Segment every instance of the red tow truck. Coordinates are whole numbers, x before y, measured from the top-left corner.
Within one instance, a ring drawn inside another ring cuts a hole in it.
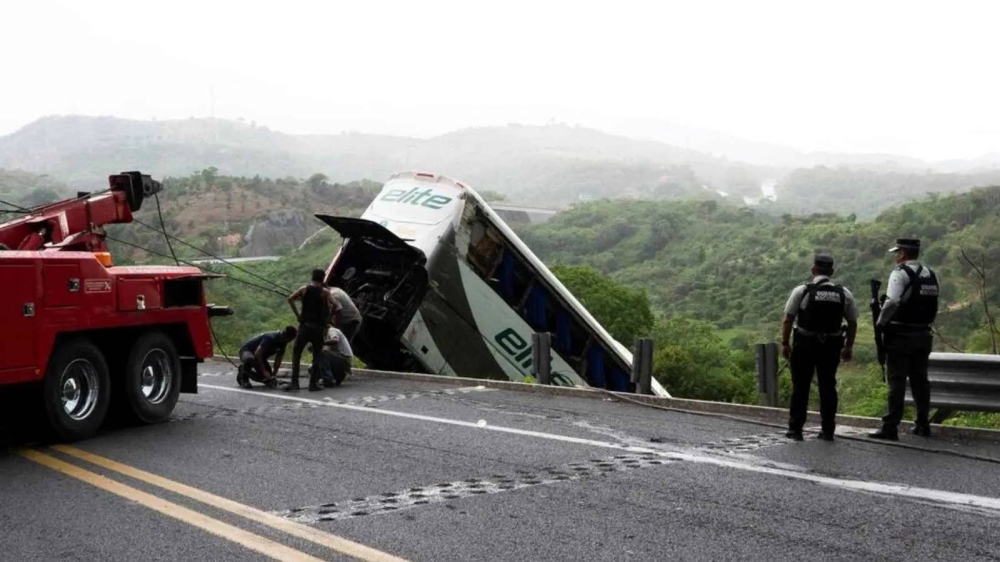
[[[57,439],[67,441],[89,438],[100,428],[110,408],[137,423],[155,423],[168,419],[182,392],[197,393],[197,364],[213,354],[209,317],[231,314],[227,308],[207,305],[202,282],[214,276],[194,267],[114,266],[106,243],[104,226],[129,222],[144,200],[162,190],[161,183],[138,171],[109,176],[110,189],[24,211],[14,220],[0,224],[0,394],[10,391],[27,392]]]

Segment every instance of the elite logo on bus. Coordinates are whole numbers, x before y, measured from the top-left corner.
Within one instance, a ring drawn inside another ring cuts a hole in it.
[[[532,359],[532,348],[530,343],[525,340],[514,329],[508,328],[496,335],[494,339],[498,343],[505,353],[512,357],[516,363],[520,364],[523,369],[531,369]]]
[[[385,193],[380,199],[381,201],[402,203],[424,207],[437,210],[442,208],[450,202],[453,198],[445,196],[434,194],[432,190],[428,188],[421,192],[417,186],[409,190],[401,189],[392,189]]]

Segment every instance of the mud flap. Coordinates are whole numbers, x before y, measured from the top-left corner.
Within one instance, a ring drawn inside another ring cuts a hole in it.
[[[181,371],[181,382],[180,393],[197,394],[198,376],[197,365],[199,361],[193,357],[180,357]]]

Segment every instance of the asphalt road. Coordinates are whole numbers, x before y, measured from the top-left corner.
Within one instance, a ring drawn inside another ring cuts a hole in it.
[[[615,401],[574,398],[356,376],[339,388],[313,393],[239,389],[225,363],[204,365],[199,395],[183,395],[171,421],[156,426],[113,428],[73,447],[47,447],[16,436],[0,452],[0,560],[412,560],[416,561],[535,560],[1000,560],[1000,464],[945,454],[847,440],[787,442],[776,429],[740,422],[657,410]],[[1000,459],[1000,445],[986,442],[944,442],[905,437],[905,442]]]

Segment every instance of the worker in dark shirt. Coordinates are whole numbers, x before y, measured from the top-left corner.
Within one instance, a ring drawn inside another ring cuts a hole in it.
[[[299,391],[299,374],[302,351],[307,344],[312,346],[313,365],[319,365],[322,360],[322,352],[326,325],[331,322],[331,312],[334,308],[332,296],[324,283],[325,273],[323,269],[313,269],[311,283],[300,288],[289,296],[288,302],[299,322],[298,334],[293,347],[292,381],[285,391]],[[309,391],[323,390],[318,384],[319,371],[314,369],[310,376]],[[301,313],[296,307],[295,302],[302,300],[302,308]]]
[[[276,331],[261,333],[244,343],[239,352],[241,364],[237,376],[237,383],[244,388],[252,388],[251,379],[272,388],[276,386],[276,374],[280,367],[286,345],[295,339],[297,334],[296,327],[288,326],[282,331]],[[267,361],[274,356],[273,370]]]

